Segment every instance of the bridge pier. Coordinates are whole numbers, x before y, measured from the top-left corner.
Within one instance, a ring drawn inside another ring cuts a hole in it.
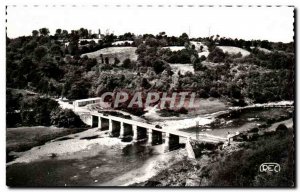
[[[92,120],[91,127],[98,127],[99,120],[98,122],[98,116],[92,115],[91,118]]]
[[[142,127],[138,127],[137,131],[138,135],[137,133],[137,138],[138,140],[143,139],[147,139],[147,128]]]
[[[162,144],[163,140],[162,142],[162,132],[154,130],[152,130],[152,143],[153,145]]]
[[[110,118],[109,120],[109,133],[112,134],[113,130],[112,120]]]
[[[168,133],[166,133],[165,136],[164,151],[165,152],[166,152],[176,149],[179,145],[179,136]]]
[[[161,144],[162,142],[162,132],[156,131],[157,130],[147,129],[147,135],[148,139],[147,141],[148,145],[154,145]]]
[[[124,123],[122,122],[120,122],[120,133],[119,137],[120,139],[124,138],[124,131],[125,133],[124,127]]]
[[[153,130],[151,129],[147,129],[147,134],[148,138],[147,143],[148,145],[152,145],[153,143]]]
[[[110,136],[115,137],[121,136],[120,135],[120,127],[121,129],[120,125],[120,122],[114,121],[110,119],[109,120],[109,130]]]
[[[147,137],[147,128],[139,127],[136,125],[132,125],[133,133],[133,141],[136,142],[141,139],[146,139]]]
[[[102,121],[100,116],[98,116],[98,127],[101,131],[102,127]]]
[[[109,121],[110,123],[109,119],[105,118],[99,116],[98,127],[101,131],[108,130],[110,130],[109,126],[110,128],[110,124]]]
[[[133,141],[136,142],[138,138],[137,125],[132,125],[133,135]]]

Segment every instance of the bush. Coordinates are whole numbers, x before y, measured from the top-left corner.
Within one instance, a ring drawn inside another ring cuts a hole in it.
[[[69,109],[65,109],[57,108],[57,109],[51,112],[51,124],[56,126],[59,127],[70,128],[79,127],[83,127],[84,125],[84,124],[78,115],[76,115],[73,111]]]
[[[35,97],[31,98],[28,98],[21,101],[20,116],[21,114],[21,123],[22,125],[31,126],[40,125],[47,126],[51,125],[50,120],[50,114],[52,110],[56,110],[59,106],[57,102],[51,99],[47,98],[44,98]]]
[[[174,116],[178,117],[179,116],[179,112],[169,109],[163,109],[159,111],[159,112],[162,117],[170,117]]]
[[[207,59],[203,54],[200,58],[200,61],[205,61]]]
[[[285,124],[279,124],[277,128],[276,127],[276,132],[287,132],[288,129]]]
[[[114,65],[116,65],[120,63],[120,60],[119,59],[115,57],[114,60]]]
[[[211,97],[215,97],[216,98],[220,96],[216,89],[217,88],[212,87],[210,90],[210,95]]]
[[[188,110],[186,108],[182,107],[178,110],[177,111],[178,113],[183,114],[188,114]]]
[[[211,51],[207,58],[209,62],[210,61],[216,63],[224,62],[226,55],[221,49],[216,47],[212,52]]]
[[[293,187],[295,180],[294,174],[293,139],[293,133],[292,131],[285,135],[277,134],[263,137],[259,137],[257,141],[244,143],[247,145],[247,149],[242,149],[232,153],[216,163],[210,165],[211,171],[209,174],[211,179],[211,183],[213,186],[250,187],[256,186],[263,187],[263,186],[274,187],[278,186]],[[258,171],[261,164],[266,162],[275,162],[281,165],[281,171],[275,174],[277,175],[271,174],[261,173]]]
[[[128,58],[127,58],[123,61],[123,65],[121,65],[125,68],[131,68],[131,60]]]
[[[208,94],[204,89],[200,89],[198,93],[199,97],[202,98],[208,98],[209,96]]]
[[[153,64],[153,68],[156,74],[160,74],[162,72],[166,69],[166,65],[165,67],[164,62],[158,59],[156,60],[155,60]]]

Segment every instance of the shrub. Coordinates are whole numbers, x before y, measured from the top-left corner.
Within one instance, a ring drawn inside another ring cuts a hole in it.
[[[210,95],[211,97],[215,97],[216,98],[220,96],[216,89],[217,88],[212,87],[210,90]]]
[[[276,132],[286,132],[288,129],[285,124],[279,124],[277,128],[276,127]]]
[[[207,59],[206,56],[202,55],[200,58],[200,61],[205,61]]]
[[[224,62],[226,55],[221,49],[216,47],[212,52],[211,51],[207,58],[209,62],[210,61],[216,63]]]
[[[50,115],[51,115],[51,124],[56,126],[59,127],[71,128],[76,127],[83,127],[84,125],[84,124],[81,120],[78,115],[76,115],[73,111],[69,109],[65,109],[57,108],[57,109],[52,111]]]
[[[198,93],[200,98],[208,98],[209,96],[207,92],[203,89],[200,89]]]
[[[242,149],[232,153],[216,163],[210,165],[211,171],[209,174],[211,179],[211,183],[215,186],[227,186],[244,187],[257,186],[261,187],[265,186],[272,187],[281,186],[290,187],[294,185],[294,181],[293,146],[293,133],[292,131],[285,135],[277,134],[263,137],[259,137],[257,141],[244,143],[247,145],[247,149]],[[275,162],[279,163],[281,167],[281,171],[275,175],[271,174],[261,173],[258,171],[261,164],[266,162]]]
[[[119,59],[115,57],[114,60],[114,65],[116,65],[120,63],[120,60]]]
[[[123,61],[123,65],[121,65],[125,68],[131,68],[131,60],[128,58],[127,58]]]
[[[188,110],[186,108],[182,107],[178,110],[177,111],[178,113],[183,114],[188,114]]]

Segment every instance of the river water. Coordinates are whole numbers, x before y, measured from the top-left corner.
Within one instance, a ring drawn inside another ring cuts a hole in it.
[[[260,127],[265,124],[265,125],[269,125],[275,122],[287,119],[292,118],[293,113],[294,109],[293,107],[281,108],[274,107],[270,108],[254,108],[228,111],[228,113],[225,113],[216,117],[214,122],[208,126],[203,128],[199,133],[205,133],[216,136],[225,137],[228,135],[228,131],[231,134],[238,132],[246,131],[256,127]],[[192,128],[180,129],[180,131],[190,133],[196,133],[197,131],[195,127],[190,127]]]

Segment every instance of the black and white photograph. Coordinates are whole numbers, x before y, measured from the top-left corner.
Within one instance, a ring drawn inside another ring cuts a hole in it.
[[[47,5],[6,5],[5,47],[6,113],[5,117],[6,157],[6,184],[7,188],[74,187],[86,187],[101,188],[105,187],[140,188],[276,188],[296,188],[296,154],[295,115],[296,83],[295,28],[296,10],[295,6],[217,5],[163,5],[97,4],[91,5],[82,3],[77,5],[49,4]]]

